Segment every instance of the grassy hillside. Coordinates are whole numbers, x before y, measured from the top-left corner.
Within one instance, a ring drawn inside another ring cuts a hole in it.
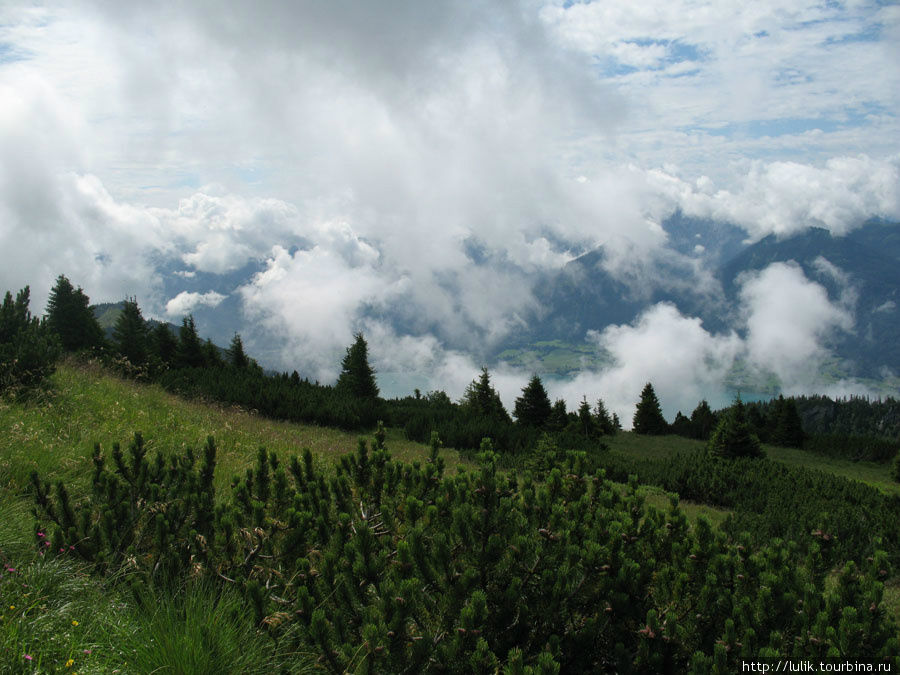
[[[233,474],[241,474],[252,465],[259,447],[265,447],[285,459],[309,447],[318,462],[331,463],[355,448],[359,435],[334,429],[272,421],[242,410],[183,400],[164,391],[161,387],[124,380],[102,371],[99,367],[70,361],[62,363],[52,378],[50,391],[38,401],[25,404],[0,401],[0,428],[7,430],[0,437],[0,505],[6,517],[0,520],[0,542],[19,538],[9,529],[30,528],[27,504],[18,499],[27,488],[31,471],[36,470],[45,478],[62,478],[68,483],[87,485],[95,442],[108,452],[115,441],[126,447],[135,432],[142,432],[151,455],[157,449],[165,452],[182,451],[187,445],[199,451],[210,434],[217,440],[217,490],[226,490]],[[427,457],[428,447],[406,440],[400,430],[389,430],[386,443],[394,459],[410,462]],[[458,453],[449,449],[442,453],[451,471],[460,461]]]
[[[900,494],[900,485],[891,478],[891,464],[847,460],[824,456],[792,448],[764,445],[764,450],[768,458],[785,464],[823,471],[868,484],[890,494]],[[677,452],[693,452],[704,448],[704,442],[673,435],[663,436],[643,436],[628,432],[622,432],[613,437],[604,439],[612,451],[627,456],[647,458],[657,457],[661,458]]]

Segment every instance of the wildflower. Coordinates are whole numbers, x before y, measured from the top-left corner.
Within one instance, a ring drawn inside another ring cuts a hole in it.
[[[86,655],[90,655],[92,652],[92,650],[88,649],[84,649],[83,652]]]
[[[70,658],[66,661],[65,666],[67,668],[68,668],[74,665],[74,659]]]
[[[24,654],[24,659],[28,661],[34,660],[33,659],[33,657],[29,654]]]
[[[72,626],[77,627],[79,624],[80,623],[76,620],[72,620]]]
[[[15,605],[10,605],[9,608],[11,610],[15,610]]]

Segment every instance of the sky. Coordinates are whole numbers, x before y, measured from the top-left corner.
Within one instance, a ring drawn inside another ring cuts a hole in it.
[[[484,348],[502,343],[541,308],[534,281],[601,244],[609,272],[641,284],[662,256],[673,256],[663,224],[674,212],[736,224],[750,241],[822,226],[841,236],[874,217],[900,221],[900,3],[669,0],[405,2],[319,1],[232,3],[11,2],[0,4],[0,290],[31,285],[34,310],[39,312],[57,275],[65,274],[97,303],[136,296],[145,314],[178,322],[188,311],[227,336],[237,331],[267,366],[330,381],[356,330],[366,333],[377,370],[413,374],[457,397],[478,372]],[[817,387],[813,365],[827,357],[827,335],[853,329],[853,302],[832,299],[796,266],[780,263],[742,280],[738,327],[715,334],[671,305],[653,305],[631,322],[584,335],[614,356],[614,366],[555,384],[551,393],[571,401],[601,396],[627,422],[645,380],[652,378],[668,414],[689,409],[719,382],[737,357],[778,368],[789,391]],[[499,365],[494,377],[508,406],[530,375]],[[805,302],[807,311],[778,328],[783,297]],[[686,281],[702,287],[710,278],[699,247]],[[682,350],[678,364],[657,355],[675,347]]]

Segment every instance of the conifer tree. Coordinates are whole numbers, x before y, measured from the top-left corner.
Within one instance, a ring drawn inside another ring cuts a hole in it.
[[[509,417],[503,405],[499,395],[490,382],[490,375],[487,367],[482,367],[481,375],[468,385],[461,402],[462,406],[478,416],[496,420],[509,421]]]
[[[159,321],[153,328],[150,335],[150,345],[151,351],[161,364],[167,367],[171,367],[174,364],[178,347],[178,343],[173,333],[168,324]]]
[[[595,415],[600,432],[605,435],[612,435],[616,433],[616,429],[612,419],[602,399],[598,399],[595,410]]]
[[[771,435],[771,443],[782,446],[798,448],[802,447],[805,436],[795,402],[792,398],[786,399],[780,394],[775,403],[773,424],[774,428]]]
[[[205,363],[205,357],[203,349],[203,345],[198,335],[193,316],[189,315],[183,318],[182,326],[179,332],[179,339],[176,354],[176,363],[179,368],[192,368],[203,367]]]
[[[8,291],[0,308],[0,392],[4,392],[30,389],[41,383],[43,379],[53,373],[60,350],[59,340],[39,318],[32,317],[29,309],[30,297],[30,290],[28,286],[21,289],[14,300]]]
[[[660,435],[668,433],[668,425],[662,413],[659,401],[653,389],[652,384],[648,382],[642,391],[640,400],[637,405],[633,420],[633,429],[636,434]]]
[[[135,298],[124,300],[123,309],[116,321],[113,331],[113,341],[116,352],[134,366],[140,366],[146,363],[148,359],[148,334],[147,327]]]
[[[379,391],[375,377],[375,372],[368,362],[368,349],[366,341],[361,333],[356,333],[354,344],[347,348],[345,357],[342,362],[342,371],[337,382],[337,389],[355,398],[362,399],[374,399],[378,397]]]
[[[521,396],[515,400],[514,414],[518,423],[525,426],[540,428],[544,426],[550,417],[552,409],[548,395],[539,376],[534,374],[528,384],[523,388]]]
[[[671,426],[671,433],[689,438],[694,436],[694,430],[690,420],[679,410],[676,414],[675,418]]]
[[[220,366],[224,363],[218,348],[213,343],[208,337],[207,339],[203,344],[204,367],[215,367]]]
[[[71,352],[102,347],[104,341],[103,332],[89,304],[89,298],[79,286],[76,290],[65,275],[60,275],[50,293],[46,310],[46,319],[50,330],[59,337],[63,350]]]
[[[249,360],[244,350],[242,340],[239,334],[235,333],[226,354],[228,363],[232,366],[239,369],[246,368],[249,364]]]
[[[555,431],[562,431],[568,425],[568,415],[565,402],[563,399],[557,399],[552,406],[551,413],[548,419],[547,425],[550,430]]]
[[[580,433],[586,438],[594,438],[600,433],[600,429],[591,411],[591,407],[584,396],[578,411],[578,428]]]
[[[700,401],[692,413],[690,419],[694,437],[704,440],[708,439],[716,427],[717,422],[716,418],[707,401],[705,399]]]
[[[893,477],[896,482],[900,483],[900,453],[898,453],[895,458],[893,464]]]
[[[725,458],[748,457],[752,458],[764,456],[758,437],[752,433],[747,417],[746,408],[739,396],[734,403],[724,414],[709,441],[708,448],[710,453],[716,456]]]

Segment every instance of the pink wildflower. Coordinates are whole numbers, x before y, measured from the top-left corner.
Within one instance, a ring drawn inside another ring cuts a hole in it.
[[[29,654],[25,654],[24,656],[25,660],[31,661],[34,658]]]

